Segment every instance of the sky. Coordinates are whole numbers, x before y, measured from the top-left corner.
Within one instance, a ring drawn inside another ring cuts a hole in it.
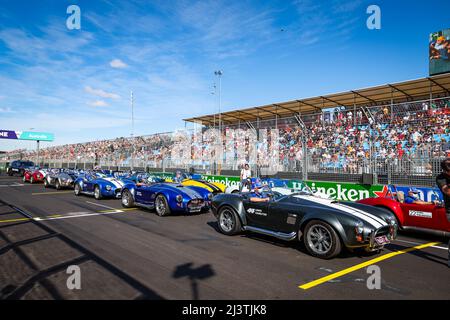
[[[130,91],[134,94],[135,136],[185,128],[184,118],[218,112],[218,80],[213,71],[221,70],[221,110],[225,111],[274,103],[424,77],[428,75],[428,36],[430,32],[450,28],[450,1],[437,0],[419,1],[396,0],[382,1],[350,0],[346,1],[282,0],[275,1],[247,0],[236,1],[228,0],[157,0],[153,1],[73,0],[0,0],[0,129],[10,130],[51,132],[55,134],[55,142],[41,143],[41,147],[129,136],[131,132]],[[369,14],[365,10],[374,3],[381,9],[381,29],[370,30],[366,24]],[[0,151],[35,147],[35,142],[0,139]],[[80,7],[80,29],[68,29],[66,23],[69,16],[67,9],[71,4]]]

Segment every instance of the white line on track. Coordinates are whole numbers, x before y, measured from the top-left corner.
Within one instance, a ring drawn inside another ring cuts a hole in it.
[[[95,213],[87,213],[83,212],[75,213],[68,213],[70,214],[64,216],[43,218],[38,217],[34,217],[33,220],[39,221],[56,220],[65,219],[76,218],[92,216],[97,216],[115,214],[120,213],[124,213],[124,211],[118,210],[116,211],[111,212]]]
[[[422,243],[421,243],[410,241],[396,239],[393,241],[397,241],[410,244],[419,245],[424,244]],[[446,250],[447,252],[448,248],[439,246],[430,246],[431,248],[435,248],[445,250]]]
[[[110,207],[105,205],[92,202],[88,201],[85,202],[87,203],[98,206],[113,210],[117,210],[116,208]]]

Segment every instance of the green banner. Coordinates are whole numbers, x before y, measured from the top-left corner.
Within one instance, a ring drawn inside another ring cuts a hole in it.
[[[371,185],[371,186],[352,183],[331,182],[315,181],[306,181],[306,183],[312,190],[316,190],[329,196],[330,198],[345,201],[357,201],[366,198],[380,196],[386,192],[387,186],[381,185]],[[211,182],[219,182],[225,184],[227,187],[232,186],[237,186],[239,183],[239,177],[233,176],[202,175],[202,179]],[[299,189],[301,184],[300,180],[281,179],[287,181],[288,187],[294,189]],[[154,175],[165,179],[174,177],[172,173],[153,173]]]

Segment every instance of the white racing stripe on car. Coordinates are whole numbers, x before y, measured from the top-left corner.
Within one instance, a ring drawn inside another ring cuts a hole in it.
[[[122,188],[123,186],[123,184],[118,180],[114,178],[102,178],[105,180],[112,183],[117,188]]]
[[[349,208],[350,210],[354,210],[358,212],[367,216],[369,216],[374,219],[378,221],[380,224],[384,225],[388,225],[386,221],[385,221],[381,218],[375,215],[369,213],[357,208],[352,207],[342,204],[339,205],[342,206]]]
[[[324,199],[312,196],[300,195],[295,195],[295,197],[301,198],[311,202],[315,202],[322,205],[338,210],[346,212],[359,218],[360,219],[365,221],[377,229],[388,224],[384,222],[380,223],[379,220],[375,216],[364,211],[364,214],[357,210],[351,207],[348,207],[344,205],[336,203],[332,203],[333,200]]]

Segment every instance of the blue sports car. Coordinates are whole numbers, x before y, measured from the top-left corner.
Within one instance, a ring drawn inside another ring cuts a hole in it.
[[[86,173],[81,175],[75,180],[74,185],[74,193],[78,196],[82,194],[93,195],[97,200],[103,198],[120,198],[121,196],[122,188],[124,184],[121,180],[106,175],[101,173]]]
[[[128,208],[137,206],[155,210],[159,216],[166,216],[172,213],[178,212],[185,213],[191,213],[204,212],[209,210],[211,205],[211,201],[213,194],[207,190],[201,187],[189,186],[185,186],[175,183],[160,182],[148,176],[142,183],[128,183],[123,186],[122,199],[122,205]]]

